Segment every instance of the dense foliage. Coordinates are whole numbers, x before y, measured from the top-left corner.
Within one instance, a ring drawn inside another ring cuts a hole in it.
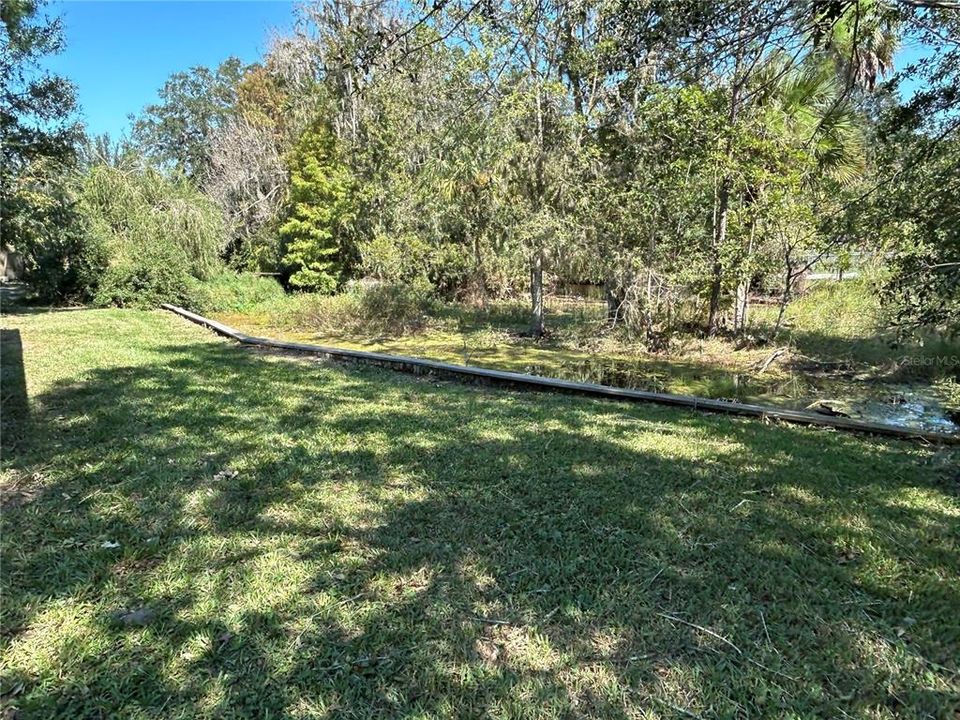
[[[237,100],[237,84],[244,69],[237,58],[229,58],[214,71],[201,67],[196,67],[187,72],[176,73],[168,79],[159,92],[160,102],[146,107],[134,126],[134,138],[145,153],[162,164],[175,168],[193,178],[201,179],[208,169],[212,137],[221,124],[230,114]]]
[[[96,165],[85,174],[80,196],[80,210],[87,223],[87,232],[107,259],[106,267],[95,295],[100,304],[149,306],[168,301],[190,305],[190,277],[203,278],[219,266],[219,253],[224,236],[223,218],[214,204],[184,177],[164,174],[152,168],[115,168]]]
[[[283,249],[282,262],[292,270],[288,281],[293,287],[330,293],[337,288],[345,269],[347,252],[343,235],[352,218],[352,191],[349,171],[344,166],[337,151],[335,138],[325,124],[320,121],[307,128],[292,150],[290,160],[290,187],[285,219],[279,229],[279,238]]]
[[[257,276],[251,273],[237,273],[227,270],[222,270],[202,280],[192,280],[189,284],[189,303],[201,312],[243,312],[256,307],[263,307],[274,301],[282,301],[285,295],[282,286],[273,278]]]
[[[407,283],[368,282],[350,282],[339,294],[332,296],[314,295],[294,308],[283,307],[292,324],[301,327],[309,327],[321,334],[348,336],[383,337],[394,337],[414,334],[426,329],[437,307],[429,285],[422,281]]]
[[[937,2],[881,3],[859,0],[807,4],[776,0],[626,4],[604,0],[527,0],[506,4],[439,3],[424,11],[408,2],[325,0],[300,7],[295,31],[276,38],[260,62],[245,67],[235,59],[173,75],[134,125],[133,144],[122,155],[138,169],[125,181],[102,186],[95,204],[88,194],[109,176],[110,153],[86,162],[72,183],[30,183],[30,192],[55,199],[59,225],[72,228],[33,263],[54,268],[46,284],[79,287],[117,303],[148,287],[143,303],[179,293],[180,280],[222,266],[274,274],[290,289],[331,292],[360,277],[429,287],[432,293],[482,304],[495,297],[529,297],[531,335],[546,331],[544,294],[557,284],[575,282],[602,285],[611,324],[650,344],[679,327],[746,335],[750,326],[750,298],[759,292],[779,299],[781,317],[810,268],[880,262],[889,319],[903,331],[958,329],[957,214],[958,13]],[[10,221],[17,249],[36,246],[48,211],[31,200],[33,229]],[[922,43],[926,59],[894,72],[893,60],[899,42]],[[125,255],[110,235],[138,236],[146,252]],[[113,211],[137,214],[104,230],[103,217]],[[174,232],[150,218],[171,208]],[[128,202],[150,182],[153,199]],[[87,199],[74,209],[68,199],[78,187]],[[910,80],[921,89],[897,92]],[[159,268],[181,268],[169,278]]]
[[[70,172],[75,160],[74,145],[80,136],[74,113],[75,105],[74,88],[68,81],[41,69],[43,57],[62,50],[64,40],[60,22],[44,17],[39,0],[11,0],[0,5],[0,236],[3,253],[19,252],[24,264],[23,272],[40,296],[47,300],[62,301],[84,294],[95,272],[71,201]]]

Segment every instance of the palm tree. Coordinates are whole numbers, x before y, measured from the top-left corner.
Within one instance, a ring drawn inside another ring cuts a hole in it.
[[[816,48],[827,53],[832,59],[838,76],[844,79],[847,88],[857,87],[869,91],[873,90],[879,78],[889,73],[893,66],[893,58],[898,47],[897,28],[900,19],[894,7],[876,0],[849,0],[845,3],[834,3],[836,10],[822,23],[814,37]]]
[[[840,187],[853,182],[863,171],[865,154],[861,118],[838,76],[834,66],[825,53],[815,53],[796,67],[785,54],[772,55],[756,75],[750,91],[757,93],[756,111],[766,136],[785,149],[809,158],[802,181],[809,188],[826,179]],[[740,334],[746,330],[750,287],[750,263],[747,262],[737,287],[734,310],[734,332]],[[749,186],[742,195],[742,205],[747,208],[763,199],[764,186]],[[796,274],[788,266],[781,306],[781,320]],[[748,260],[753,252],[756,223],[750,220],[744,253]]]
[[[761,75],[758,85],[766,84],[768,91],[759,99],[764,126],[786,146],[809,153],[814,161],[811,166],[810,180],[825,176],[841,184],[848,184],[863,170],[864,146],[861,117],[827,58],[819,53],[807,58],[801,65],[792,68],[784,67],[789,61],[782,56],[772,58]]]

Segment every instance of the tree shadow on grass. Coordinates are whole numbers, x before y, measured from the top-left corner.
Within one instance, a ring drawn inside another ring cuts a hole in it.
[[[819,437],[796,433],[788,428],[782,453],[764,452],[747,423],[735,423],[741,453],[759,468],[728,476],[723,465],[624,452],[614,438],[583,437],[584,427],[555,428],[545,416],[543,432],[496,443],[495,461],[479,468],[468,459],[480,444],[462,429],[431,457],[413,462],[430,479],[428,498],[390,509],[367,544],[385,550],[374,572],[353,580],[354,587],[370,587],[385,572],[403,581],[429,567],[431,581],[407,602],[392,602],[355,644],[355,655],[390,658],[388,648],[402,647],[408,674],[350,699],[363,706],[427,684],[438,699],[465,694],[481,710],[512,702],[519,715],[530,692],[556,716],[575,711],[602,717],[626,716],[630,707],[670,708],[671,684],[678,702],[691,687],[698,688],[692,705],[720,713],[759,713],[779,706],[832,715],[837,709],[945,712],[955,699],[940,690],[891,675],[886,654],[910,653],[926,643],[934,662],[950,662],[959,635],[951,610],[960,600],[956,585],[929,583],[922,597],[905,598],[874,578],[865,558],[867,542],[877,560],[925,565],[933,576],[955,577],[960,561],[954,544],[918,561],[910,530],[921,517],[931,526],[927,541],[948,536],[956,522],[949,514],[871,506],[906,481],[864,482],[862,476],[836,477],[842,453],[866,471],[890,469],[883,445],[866,457],[862,441]],[[925,627],[897,648],[902,623],[911,611]],[[854,527],[843,522],[850,503],[861,503],[866,522]],[[619,419],[620,410],[594,410],[591,422]],[[420,669],[437,664],[440,646],[447,672],[424,675]],[[401,450],[386,464],[402,466],[412,460]],[[738,516],[736,500],[760,493]],[[727,642],[687,623],[717,628]],[[442,433],[448,418],[430,424],[429,434]],[[816,457],[824,472],[804,467]],[[701,430],[710,424],[698,419],[687,422]],[[777,498],[785,490],[795,491],[797,498]]]
[[[29,416],[26,387],[26,379],[23,358],[22,344],[19,329],[1,329],[0,334],[0,452],[6,457],[17,452],[28,430]]]
[[[40,397],[31,444],[9,467],[32,491],[4,509],[3,694],[27,716],[394,717],[406,716],[619,717],[649,715],[944,715],[954,708],[960,596],[955,465],[936,452],[833,433],[564,397],[481,390],[368,370],[331,367],[252,354],[225,345],[201,343],[163,348],[152,363],[92,372],[83,383],[59,386]],[[122,619],[138,608],[147,611],[143,625]]]

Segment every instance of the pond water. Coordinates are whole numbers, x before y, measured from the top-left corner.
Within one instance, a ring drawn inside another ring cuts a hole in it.
[[[942,403],[928,387],[899,385],[881,385],[874,388],[850,389],[846,397],[842,398],[849,409],[847,411],[853,418],[909,428],[947,433],[960,433],[960,425]]]
[[[674,392],[678,384],[696,389],[688,393],[705,397],[770,405],[794,409],[812,409],[825,406],[834,412],[856,419],[914,429],[947,433],[960,433],[960,425],[929,386],[864,382],[809,376],[797,372],[787,380],[718,371],[705,372],[677,370],[657,372],[640,362],[594,358],[589,360],[563,363],[560,370],[533,365],[526,368],[528,373],[624,388],[658,392]]]

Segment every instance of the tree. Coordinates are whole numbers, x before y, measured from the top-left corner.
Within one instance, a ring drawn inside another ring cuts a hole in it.
[[[641,5],[603,0],[529,0],[501,5],[452,0],[427,8],[384,0],[324,0],[301,7],[296,31],[276,40],[265,59],[224,83],[198,70],[174,76],[165,91],[166,111],[150,110],[169,147],[179,143],[178,127],[201,128],[191,160],[166,157],[167,164],[206,167],[202,173],[190,170],[232,223],[231,263],[263,269],[284,268],[293,286],[328,291],[360,271],[399,281],[426,278],[443,295],[485,299],[488,292],[531,292],[530,333],[544,333],[544,295],[553,276],[602,281],[608,290],[609,319],[653,341],[672,326],[700,324],[710,333],[729,323],[736,334],[746,333],[752,284],[779,285],[784,308],[797,278],[811,262],[856,237],[831,219],[860,191],[865,161],[861,136],[871,98],[882,92],[897,34],[910,20],[948,35],[955,30],[933,5],[855,0],[796,3],[791,0],[732,0],[722,3],[656,0]],[[934,105],[949,103],[949,93],[940,93]]]
[[[498,13],[491,7],[484,20],[504,50],[503,68],[509,72],[501,88],[502,102],[513,126],[513,137],[504,150],[508,157],[509,176],[515,195],[516,212],[521,216],[514,236],[526,255],[529,269],[530,315],[529,334],[538,339],[545,333],[544,273],[550,251],[562,243],[562,236],[570,234],[572,225],[566,215],[579,191],[569,181],[575,174],[581,148],[568,85],[563,84],[570,68],[560,61],[569,39],[565,20],[569,3],[532,0],[506,6]]]
[[[679,88],[650,87],[632,106],[630,120],[605,128],[598,138],[600,181],[592,187],[589,218],[593,231],[588,237],[589,265],[604,282],[610,324],[624,324],[631,335],[641,331],[648,343],[675,317],[681,299],[700,295],[712,263],[712,230],[705,209],[711,206],[715,185],[715,173],[709,171],[716,163],[715,139],[724,130],[724,97],[720,91],[694,86]]]
[[[47,301],[60,301],[85,295],[84,240],[74,209],[68,174],[75,162],[74,143],[80,135],[80,128],[74,117],[75,103],[74,87],[66,80],[40,69],[42,56],[62,51],[64,41],[60,21],[41,16],[42,3],[35,0],[9,0],[0,6],[0,136],[0,223],[5,251],[13,249],[23,255],[27,281],[32,282],[34,291]]]
[[[107,265],[107,253],[97,239],[89,234],[87,225],[77,203],[78,190],[75,172],[64,172],[64,165],[59,158],[35,157],[17,177],[14,204],[17,212],[3,221],[4,244],[22,254],[23,276],[33,297],[43,302],[58,304],[88,301],[93,297],[100,275]]]
[[[328,123],[322,119],[314,122],[303,134],[290,154],[290,188],[285,220],[279,229],[283,250],[283,262],[290,270],[289,282],[294,287],[328,293],[336,290],[349,259],[347,232],[355,213],[352,195],[352,177],[344,163]]]
[[[892,325],[902,333],[937,331],[953,335],[960,333],[960,114],[960,11],[933,6],[901,8],[901,19],[912,43],[928,49],[926,57],[903,69],[891,83],[894,89],[905,80],[914,79],[919,89],[899,102],[891,97],[879,112],[876,133],[878,177],[874,190],[851,213],[865,236],[882,239],[881,249],[890,256],[881,295]]]
[[[820,53],[810,54],[800,65],[778,52],[765,60],[749,88],[760,90],[744,169],[745,179],[740,205],[747,236],[747,246],[741,246],[735,265],[736,285],[733,332],[741,335],[746,331],[751,280],[759,268],[773,261],[778,265],[782,279],[780,311],[776,327],[780,326],[796,280],[829,250],[836,250],[846,238],[826,221],[816,222],[815,213],[829,220],[842,205],[847,191],[859,180],[865,170],[863,127],[865,121],[829,59]],[[760,251],[768,257],[757,262]]]
[[[909,139],[901,134],[896,145],[887,151],[893,156],[884,159],[883,173],[893,177],[871,206],[872,212],[866,215],[865,225],[873,232],[880,231],[885,250],[891,254],[882,294],[893,327],[906,334],[921,331],[937,331],[952,335],[960,334],[960,160],[960,138],[955,137],[937,142],[920,134]],[[925,162],[905,167],[915,152],[930,152]]]
[[[238,58],[232,57],[226,60],[214,71],[201,66],[171,75],[159,92],[160,102],[146,106],[134,123],[133,140],[138,143],[147,155],[162,165],[177,169],[196,181],[202,182],[209,163],[211,141],[214,133],[229,116],[236,100],[237,86],[243,76],[244,66]]]
[[[217,130],[211,141],[210,162],[204,185],[205,191],[218,204],[229,223],[232,237],[226,254],[233,266],[265,271],[277,271],[279,264],[279,251],[276,236],[279,213],[285,202],[288,185],[288,173],[283,161],[283,150],[272,126],[256,119],[249,120],[244,117],[233,117]]]

